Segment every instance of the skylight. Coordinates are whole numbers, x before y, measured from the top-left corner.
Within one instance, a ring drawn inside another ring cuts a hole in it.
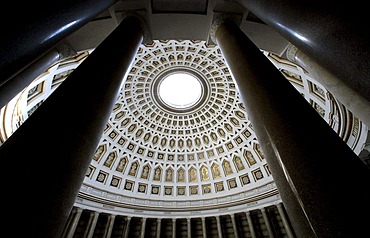
[[[201,95],[202,91],[202,87],[198,79],[190,74],[182,73],[176,73],[170,75],[163,79],[159,87],[159,96],[164,102],[170,106],[177,108],[186,108],[196,103],[199,99]]]

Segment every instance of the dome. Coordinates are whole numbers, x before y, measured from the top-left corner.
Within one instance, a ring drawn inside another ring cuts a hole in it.
[[[246,204],[250,207],[259,207],[282,202],[279,195],[257,138],[239,95],[237,87],[218,46],[210,46],[204,41],[182,40],[155,40],[151,45],[141,45],[128,73],[125,78],[113,110],[92,160],[76,201],[77,205],[88,208],[92,207],[100,211],[154,215],[158,217],[189,216],[197,212],[206,210],[210,213],[221,214],[220,206],[227,208],[226,214],[232,210],[237,211]],[[265,55],[339,135],[349,127],[341,122],[345,120],[345,111],[339,110],[340,104],[327,90],[303,69],[295,64],[272,53],[264,51]],[[8,106],[7,110],[13,112],[9,125],[8,136],[20,126],[64,80],[93,50],[79,52],[76,56],[59,62],[39,77],[21,94],[13,100],[17,103],[12,107]],[[184,74],[190,77],[185,80],[193,80],[197,93],[190,103],[180,106],[167,102],[160,90],[166,79],[177,74]],[[347,143],[358,154],[364,141],[366,129],[358,119],[354,117],[356,127],[351,128],[352,136],[347,138]]]
[[[4,196],[13,209],[6,224],[12,225],[20,216],[29,221],[23,228],[30,234],[40,237],[51,237],[62,232],[61,237],[272,237],[309,237],[313,234],[356,233],[367,233],[362,220],[351,219],[369,197],[352,184],[366,186],[369,149],[367,92],[366,71],[350,68],[368,61],[364,55],[361,63],[351,56],[360,54],[353,45],[364,45],[361,37],[351,35],[352,43],[347,42],[345,37],[332,37],[353,24],[336,18],[336,9],[332,10],[336,33],[324,27],[329,32],[324,36],[318,33],[306,16],[317,16],[322,23],[327,16],[325,9],[307,9],[307,14],[294,15],[300,4],[270,12],[257,7],[266,4],[277,10],[271,3],[240,1],[118,1],[109,6],[109,0],[102,3],[92,3],[81,8],[78,2],[64,3],[52,11],[34,12],[28,16],[29,22],[20,22],[17,32],[4,32],[5,46],[1,55],[0,95],[0,156],[7,171],[15,171],[12,184],[7,184],[4,189],[10,196]],[[338,55],[335,47],[349,46]],[[15,202],[14,197],[24,197],[23,203]],[[336,53],[336,62],[327,57]],[[50,24],[42,24],[47,14]],[[329,217],[339,217],[333,223]]]

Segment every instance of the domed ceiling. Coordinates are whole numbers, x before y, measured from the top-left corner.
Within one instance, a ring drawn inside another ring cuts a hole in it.
[[[107,210],[126,213],[144,212],[163,216],[169,213],[186,214],[208,211],[218,212],[229,209],[238,209],[242,206],[257,206],[280,201],[273,179],[251,124],[240,100],[237,87],[218,47],[208,45],[203,41],[176,40],[155,41],[150,45],[142,45],[124,81],[115,105],[88,170],[76,202],[79,206],[92,207],[102,211]],[[350,147],[358,154],[366,137],[366,129],[359,120],[341,106],[339,102],[301,68],[271,53],[263,52],[338,134],[342,136]],[[14,132],[68,75],[88,56],[91,51],[82,51],[75,57],[59,62],[38,78],[26,89],[2,109],[3,124],[1,131],[3,141]],[[177,94],[190,96],[186,102],[174,101],[172,89],[165,91],[167,83],[183,79],[177,74],[184,74],[185,80],[195,83],[188,89],[185,83]],[[347,118],[352,118],[350,124]]]

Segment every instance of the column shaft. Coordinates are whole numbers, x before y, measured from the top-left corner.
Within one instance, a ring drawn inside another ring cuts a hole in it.
[[[128,238],[130,227],[131,217],[127,217],[127,221],[124,233],[124,238]]]
[[[190,238],[192,237],[191,230],[191,218],[187,218],[187,237]]]
[[[2,27],[2,39],[0,47],[0,86],[36,60],[59,43],[70,34],[83,26],[95,17],[114,4],[117,0],[98,1],[92,0],[72,0],[63,1],[48,5],[44,5],[41,0],[38,0],[31,3],[20,4],[15,2],[13,7],[7,5],[8,9],[17,9],[17,14],[25,20],[14,22],[11,27]],[[34,5],[43,5],[43,8],[35,8]],[[2,19],[2,24],[9,24],[6,20]],[[33,9],[31,12],[29,9]]]
[[[160,238],[161,236],[161,220],[159,217],[157,220],[156,238]]]
[[[251,236],[252,238],[256,238],[256,236],[253,223],[251,217],[249,210],[248,212],[247,210],[246,215],[247,219],[249,228],[250,230]]]
[[[67,42],[62,42],[57,46],[52,49],[43,55],[23,70],[5,82],[0,86],[0,96],[1,94],[0,102],[0,109],[4,106],[20,92],[30,84],[34,80],[55,63],[59,60],[75,55],[77,53],[69,45]]]
[[[172,237],[175,238],[176,238],[176,219],[172,219]]]
[[[20,204],[14,201],[12,196],[24,196],[25,191],[19,190],[13,183],[4,184],[3,189],[13,195],[3,199],[10,207],[3,212],[10,218],[27,210],[23,217],[28,220],[27,229],[18,230],[20,237],[24,231],[26,236],[45,237],[55,237],[59,236],[71,210],[91,160],[113,108],[124,76],[129,69],[143,38],[143,33],[139,21],[134,17],[129,17],[122,22],[92,53],[48,98],[12,135],[0,148],[0,156],[4,161],[3,167],[12,168],[16,164],[28,169],[22,170],[22,175],[13,179],[15,183],[31,189],[27,201]],[[18,227],[17,219],[8,219],[5,223],[8,227]],[[33,155],[28,152],[40,148],[40,152]]]
[[[344,142],[280,72],[245,35],[234,22],[226,21],[218,27],[215,38],[234,77],[243,103],[250,118],[269,167],[292,222],[297,230],[298,237],[329,236],[333,237],[350,236],[367,236],[369,232],[364,221],[358,216],[357,211],[370,212],[369,207],[365,205],[370,201],[370,193],[364,194],[363,188],[368,188],[366,181],[370,181],[370,171],[358,157]],[[347,188],[351,188],[351,192],[343,192]]]
[[[110,237],[113,230],[114,220],[115,222],[115,215],[111,214],[110,213],[107,225],[105,230],[104,235],[105,238],[109,238]]]
[[[340,102],[363,122],[369,126],[370,124],[370,102],[364,98],[351,88],[343,81],[338,78],[315,62],[309,57],[296,47],[292,45],[288,47],[287,54],[289,60],[296,63],[304,69],[309,72],[310,75],[321,84]]]
[[[236,226],[235,216],[236,215],[232,214],[230,215],[233,227],[234,234],[235,238],[236,238],[240,237],[238,235],[237,224]]]
[[[346,83],[366,99],[370,101],[370,60],[370,35],[365,31],[368,21],[365,19],[367,7],[363,4],[358,4],[339,3],[332,1],[325,1],[324,5],[321,0],[305,1],[283,0],[273,3],[267,0],[239,0],[240,3],[263,21],[310,57]],[[356,17],[349,16],[348,12],[356,12]]]
[[[67,233],[66,238],[72,238],[76,229],[80,218],[82,213],[82,209],[80,208],[76,208],[74,212],[73,213],[73,219],[71,224],[68,228],[68,229]]]
[[[217,228],[218,233],[218,237],[221,238],[223,237],[222,232],[222,228],[220,220],[220,217],[218,216],[216,216]]]
[[[287,234],[288,238],[294,238],[294,236],[289,225],[284,211],[281,203],[277,204],[278,211],[283,223],[285,230]]]
[[[0,109],[4,106],[19,93],[24,89],[34,80],[39,76],[51,66],[59,60],[69,57],[75,54],[74,50],[70,49],[70,51],[65,55],[57,49],[60,47],[56,47],[49,51],[29,66],[13,77],[0,86]],[[70,47],[64,42],[59,45],[64,45],[64,47]]]
[[[265,224],[267,228],[268,233],[270,238],[273,238],[274,236],[273,232],[268,216],[267,212],[265,208],[261,208],[263,209],[260,209],[262,213]]]
[[[90,238],[92,238],[94,233],[95,228],[97,223],[97,221],[99,217],[99,213],[97,212],[91,212],[90,215],[86,230],[83,237]]]
[[[68,234],[69,228],[70,228],[73,221],[73,212],[74,212],[72,209],[71,214],[70,216],[69,216],[67,221],[63,229],[63,232],[61,233],[61,237],[66,237],[67,232]]]
[[[141,238],[144,238],[145,236],[146,222],[146,218],[144,217],[143,216],[142,221],[140,235]]]
[[[207,238],[207,233],[206,224],[205,217],[202,217],[201,219],[202,223],[203,237],[203,238]]]

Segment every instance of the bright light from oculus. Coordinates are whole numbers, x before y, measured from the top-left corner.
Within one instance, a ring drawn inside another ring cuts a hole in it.
[[[191,106],[196,103],[199,99],[202,91],[202,87],[198,79],[191,75],[184,73],[174,73],[163,79],[159,87],[159,95],[164,102],[169,105],[173,107],[180,108],[185,108]]]

